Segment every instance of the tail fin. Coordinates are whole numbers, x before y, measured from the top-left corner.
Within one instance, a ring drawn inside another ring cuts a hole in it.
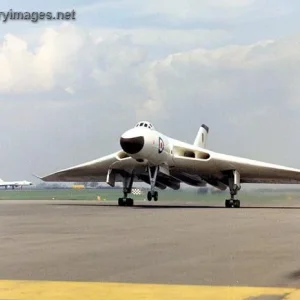
[[[209,131],[209,127],[204,124],[202,124],[200,128],[194,141],[194,146],[197,146],[202,148],[206,148],[207,134],[208,136]]]
[[[4,182],[3,181],[0,177],[0,182]]]

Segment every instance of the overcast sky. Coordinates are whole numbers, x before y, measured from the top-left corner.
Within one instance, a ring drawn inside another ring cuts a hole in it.
[[[300,168],[300,2],[295,0],[284,1],[280,0],[153,0],[149,1],[133,0],[104,0],[100,1],[72,0],[43,2],[35,0],[20,1],[1,0],[1,10],[38,11],[64,11],[75,8],[77,21],[63,23],[56,21],[40,21],[36,23],[10,20],[6,23],[0,23],[0,108],[1,142],[0,178],[10,180],[25,179],[35,181],[31,173],[42,175],[119,150],[119,136],[138,121],[146,119],[152,122],[157,129],[170,136],[189,142],[193,141],[200,125],[205,122],[210,128],[207,148],[226,153]]]

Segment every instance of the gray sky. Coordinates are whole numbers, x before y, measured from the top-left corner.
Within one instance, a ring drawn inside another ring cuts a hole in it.
[[[143,118],[151,121],[157,129],[170,136],[192,143],[201,123],[206,123],[210,128],[208,147],[212,150],[300,168],[300,139],[298,135],[300,127],[300,1],[264,0],[170,0],[158,1],[122,0],[90,1],[74,0],[41,2],[36,0],[21,1],[1,0],[1,10],[52,11],[75,9],[77,21],[67,23],[40,21],[36,23],[9,20],[6,24],[0,22],[0,105],[1,144],[0,179],[26,179],[36,181],[30,174],[35,173],[42,175],[119,150],[119,135]]]

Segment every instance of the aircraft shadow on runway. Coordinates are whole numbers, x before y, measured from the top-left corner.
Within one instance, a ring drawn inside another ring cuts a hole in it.
[[[215,208],[225,208],[221,206],[210,206],[190,205],[146,205],[148,204],[142,205],[135,205],[131,207],[120,207],[116,204],[105,204],[101,203],[97,204],[93,203],[92,204],[86,203],[52,203],[46,205],[57,206],[69,206],[90,207],[111,207],[123,209],[172,209],[177,208],[190,209],[194,209]]]
[[[117,207],[121,209],[221,209],[228,210],[235,209],[233,208],[229,209],[221,205],[195,205],[173,204],[168,205],[150,204],[135,204],[134,206],[130,207],[120,207],[116,204],[97,203],[97,204],[93,203],[89,204],[90,203],[52,203],[47,205],[56,206],[65,206],[92,207],[112,207],[116,208]],[[299,207],[291,206],[241,206],[240,208],[234,208],[237,209],[237,210],[244,209],[271,209],[284,210],[289,209],[291,210],[300,209],[300,205]]]
[[[288,279],[295,280],[299,280],[300,278],[300,269],[295,271],[294,271],[288,274]]]

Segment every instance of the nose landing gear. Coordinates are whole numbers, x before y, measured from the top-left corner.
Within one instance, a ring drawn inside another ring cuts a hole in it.
[[[147,200],[150,201],[151,201],[153,198],[155,202],[156,201],[158,200],[158,192],[154,190],[155,188],[156,181],[158,172],[159,166],[157,166],[150,168],[149,166],[148,169],[150,184],[150,190],[147,194]]]

